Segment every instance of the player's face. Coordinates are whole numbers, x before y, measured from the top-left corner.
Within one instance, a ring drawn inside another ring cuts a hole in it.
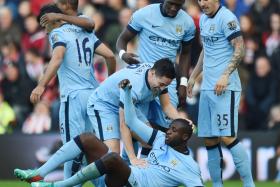
[[[185,1],[186,0],[165,0],[163,4],[163,8],[165,13],[170,17],[176,17],[176,16],[178,12],[182,7]]]
[[[178,124],[174,123],[172,123],[168,130],[167,129],[166,134],[165,143],[170,146],[173,147],[181,145],[184,142],[183,137],[183,133],[184,135],[182,128],[182,126]]]
[[[210,16],[214,15],[217,10],[219,7],[219,0],[198,0],[198,3],[203,12],[208,16]]]
[[[151,90],[154,96],[158,96],[160,93],[162,91],[171,83],[172,79],[165,77],[166,76],[160,77],[155,75],[155,73],[153,73],[153,77],[151,82],[149,83],[150,85]]]

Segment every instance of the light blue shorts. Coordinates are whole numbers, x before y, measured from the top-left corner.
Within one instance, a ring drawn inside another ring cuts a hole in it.
[[[240,97],[241,93],[238,91],[234,91],[228,90],[223,94],[219,96],[215,95],[213,89],[212,91],[208,90],[202,90],[200,93],[199,114],[198,117],[198,137],[221,137],[226,136],[235,137],[237,133],[238,127],[238,110],[240,101]]]
[[[119,114],[105,109],[107,108],[105,108],[101,110],[96,110],[93,105],[92,106],[88,106],[88,107],[87,111],[91,122],[95,131],[97,137],[102,141],[114,139],[120,139],[120,129],[119,118]]]
[[[151,101],[149,107],[148,120],[153,124],[155,124],[165,128],[169,128],[169,127],[171,120],[166,116],[161,107],[159,98],[158,97],[153,101]],[[176,80],[174,79],[168,87],[168,92],[171,104],[176,108],[177,108],[178,103],[178,99],[176,87]]]
[[[63,143],[67,142],[78,135],[79,135],[85,132],[94,132],[93,129],[92,125],[90,122],[89,117],[87,114],[87,102],[89,97],[93,90],[87,89],[89,90],[78,90],[69,94],[66,101],[60,103],[59,117],[60,125],[60,130],[61,136]]]

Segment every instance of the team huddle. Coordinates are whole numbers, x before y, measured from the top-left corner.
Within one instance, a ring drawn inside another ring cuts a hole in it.
[[[128,66],[116,72],[116,62],[113,52],[94,35],[94,23],[84,15],[77,16],[78,0],[57,0],[56,4],[45,5],[41,8],[38,20],[48,34],[50,44],[52,48],[52,57],[44,74],[37,86],[32,92],[30,98],[33,103],[38,102],[49,81],[57,74],[59,80],[60,100],[59,124],[63,145],[47,162],[37,169],[31,170],[15,169],[14,173],[16,177],[28,182],[34,187],[61,187],[80,186],[87,181],[91,181],[96,187],[108,186],[113,187],[129,186],[136,187],[162,187],[175,186],[200,187],[204,186],[199,166],[190,154],[188,147],[188,140],[193,135],[194,124],[187,117],[183,110],[186,105],[186,97],[192,97],[192,88],[202,73],[197,132],[198,137],[203,138],[208,154],[208,167],[212,181],[214,187],[223,187],[222,177],[223,159],[221,148],[221,141],[225,144],[229,150],[245,187],[255,187],[248,156],[242,145],[237,138],[239,101],[240,101],[241,86],[237,68],[244,55],[244,44],[238,21],[235,15],[226,8],[220,5],[220,0],[197,0],[204,14],[201,17],[199,22],[200,36],[203,47],[195,67],[190,76],[190,57],[191,43],[195,36],[196,28],[192,19],[186,12],[181,9],[186,0],[165,0],[159,4],[151,4],[134,12],[129,23],[119,36],[116,45],[119,56]],[[93,59],[95,53],[104,57],[107,63],[108,77],[100,85],[94,76]],[[62,164],[64,164],[64,180],[53,182],[45,182],[44,177]],[[138,37],[138,49],[137,54],[127,52],[127,45],[134,37]],[[137,157],[139,145],[142,147],[141,158]],[[124,142],[124,150],[120,151],[120,141]]]

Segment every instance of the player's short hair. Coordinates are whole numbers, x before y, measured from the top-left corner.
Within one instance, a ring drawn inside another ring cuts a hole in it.
[[[71,5],[72,9],[76,11],[78,8],[78,2],[80,1],[76,0],[58,0],[60,3],[65,4],[69,3]]]
[[[153,67],[152,68],[155,72],[156,76],[161,77],[166,77],[172,79],[174,79],[176,74],[175,71],[174,63],[169,59],[168,58],[165,58],[161,59],[155,62]]]
[[[40,10],[39,15],[37,16],[37,20],[40,24],[40,21],[41,17],[48,13],[61,13],[62,15],[62,11],[54,4],[47,4],[49,5],[44,5]]]
[[[188,121],[188,120],[180,118],[174,120],[170,123],[172,124],[177,123],[175,124],[179,124],[184,127],[185,134],[186,132],[188,136],[188,139],[191,138],[191,137],[193,133],[193,124]]]

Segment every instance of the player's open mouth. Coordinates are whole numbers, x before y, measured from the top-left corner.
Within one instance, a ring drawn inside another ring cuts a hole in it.
[[[169,139],[169,137],[167,135],[165,138],[165,141],[168,141]]]

